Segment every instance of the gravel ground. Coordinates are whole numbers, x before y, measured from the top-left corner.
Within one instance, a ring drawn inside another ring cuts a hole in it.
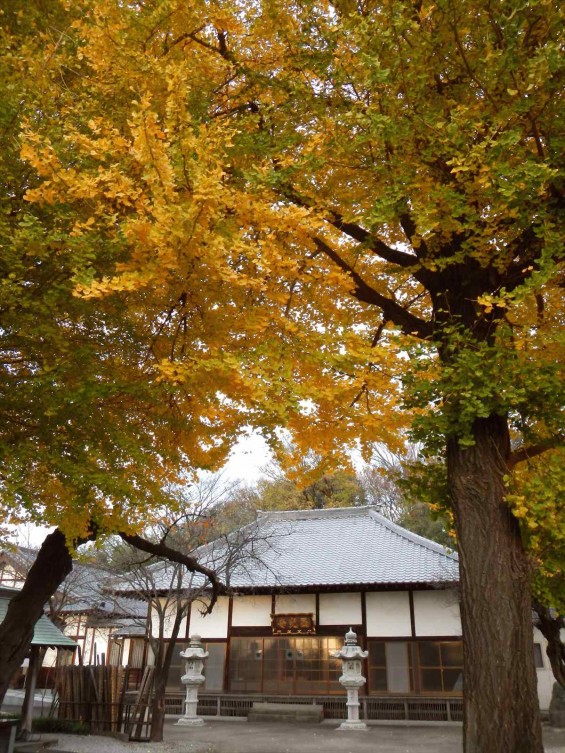
[[[46,749],[50,753],[164,753],[179,753],[179,748],[175,742],[167,743],[128,743],[104,736],[57,734],[57,742],[56,747]]]
[[[325,722],[320,725],[306,724],[251,724],[240,722],[213,720],[198,728],[175,727],[173,720],[166,720],[164,743],[127,743],[108,737],[95,736],[57,735],[58,742],[54,748],[47,749],[52,753],[462,753],[461,725],[437,726],[409,726],[371,725],[367,732],[344,732],[336,730],[337,723]],[[544,731],[545,753],[565,753],[565,730],[557,730],[545,727]]]

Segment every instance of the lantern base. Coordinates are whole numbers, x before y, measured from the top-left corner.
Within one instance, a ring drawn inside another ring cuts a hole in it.
[[[368,730],[367,725],[362,721],[343,721],[336,730],[353,731],[364,731]]]
[[[197,717],[193,718],[187,717],[181,717],[176,723],[177,726],[189,726],[193,727],[200,726],[204,726],[205,724],[204,719]]]

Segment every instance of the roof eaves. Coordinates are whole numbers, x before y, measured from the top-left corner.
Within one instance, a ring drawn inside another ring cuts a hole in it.
[[[376,521],[383,525],[396,534],[422,547],[443,555],[451,559],[458,563],[458,555],[456,551],[451,552],[445,547],[440,544],[412,532],[387,519],[381,514],[371,507],[368,512]]]

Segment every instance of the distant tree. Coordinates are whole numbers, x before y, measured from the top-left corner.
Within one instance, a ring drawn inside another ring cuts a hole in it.
[[[312,449],[305,450],[288,439],[279,440],[277,460],[263,468],[264,477],[257,481],[255,505],[261,510],[292,509],[323,509],[328,507],[353,506],[365,504],[365,491],[353,471],[347,467],[341,468],[332,466],[323,454]]]
[[[438,465],[423,458],[417,445],[407,444],[403,452],[393,453],[380,446],[374,446],[371,462],[363,467],[359,474],[359,479],[368,499],[385,517],[415,533],[452,548],[456,546],[455,538],[452,534],[452,522],[449,517],[447,501],[445,497],[445,488],[438,488],[431,494],[423,489],[420,476],[425,475],[427,483]]]
[[[154,672],[151,700],[151,742],[162,742],[165,716],[165,697],[170,668],[177,646],[180,628],[194,604],[200,604],[201,611],[206,612],[211,600],[211,584],[208,578],[188,572],[184,565],[159,556],[148,555],[116,538],[104,548],[106,565],[115,575],[112,581],[107,584],[114,592],[136,597],[146,602],[149,616],[147,622],[139,623],[147,627],[146,637],[152,652]],[[218,578],[229,588],[230,575],[234,568],[244,569],[259,563],[265,550],[270,544],[268,536],[258,534],[258,529],[248,517],[237,519],[229,502],[238,486],[236,482],[226,481],[221,474],[210,474],[195,484],[177,488],[174,492],[178,501],[172,510],[162,509],[158,523],[143,532],[145,539],[206,562]]]

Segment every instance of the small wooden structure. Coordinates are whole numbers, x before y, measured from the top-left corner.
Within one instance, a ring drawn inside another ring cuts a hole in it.
[[[62,633],[48,617],[42,615],[35,626],[29,654],[29,663],[26,675],[25,690],[19,734],[21,739],[28,739],[31,734],[33,713],[34,699],[38,673],[42,663],[43,657],[47,648],[54,648],[74,651],[77,647],[76,643]],[[9,602],[20,592],[16,589],[0,587],[0,623],[2,622],[8,609]]]

